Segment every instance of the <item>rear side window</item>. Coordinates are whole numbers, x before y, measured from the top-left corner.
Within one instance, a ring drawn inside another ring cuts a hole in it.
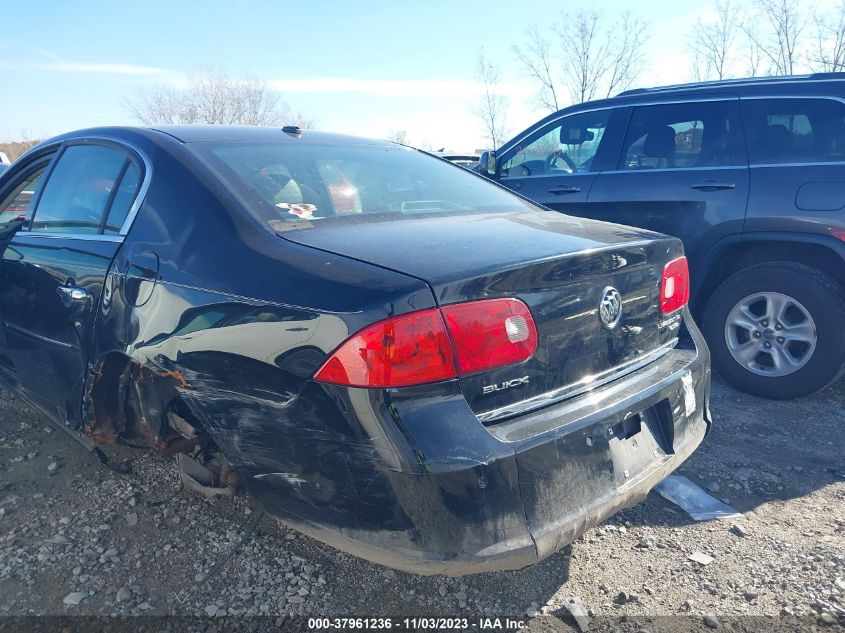
[[[743,100],[742,105],[750,163],[757,164],[809,163],[845,161],[845,104],[831,99],[803,99],[753,99]]]
[[[715,167],[738,164],[739,160],[734,149],[737,143],[737,126],[732,116],[732,103],[727,101],[697,102],[638,107],[634,110],[624,144],[619,170],[637,170],[677,168]]]
[[[118,234],[138,194],[141,181],[141,172],[137,164],[130,161],[119,183],[109,210],[103,230],[105,234]]]
[[[451,215],[465,213],[522,212],[536,208],[498,186],[453,164],[407,148],[376,145],[325,143],[304,144],[285,142],[209,143],[194,143],[191,148],[241,200],[247,208],[262,219],[275,231],[322,226],[416,215]]]
[[[101,234],[111,209],[115,209],[114,223],[125,216],[137,190],[133,191],[129,169],[132,164],[129,158],[123,152],[109,147],[93,145],[73,145],[65,149],[51,173],[38,202],[31,227],[31,231],[89,234]],[[121,192],[119,187],[129,173],[128,188]],[[134,187],[137,189],[137,174]]]

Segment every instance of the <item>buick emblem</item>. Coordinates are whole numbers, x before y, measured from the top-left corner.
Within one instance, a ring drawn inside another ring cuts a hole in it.
[[[602,325],[609,329],[613,329],[619,322],[622,316],[622,301],[619,291],[613,287],[606,287],[602,292],[598,310],[599,317]]]

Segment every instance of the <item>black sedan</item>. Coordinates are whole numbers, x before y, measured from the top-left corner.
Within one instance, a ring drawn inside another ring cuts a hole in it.
[[[643,230],[579,219],[545,210],[474,174],[412,149],[386,143],[286,128],[191,127],[101,128],[68,134],[40,144],[0,177],[0,214],[30,191],[25,207],[1,217],[0,374],[22,397],[88,447],[124,441],[179,458],[184,482],[207,495],[224,494],[242,486],[271,515],[327,544],[377,562],[418,573],[462,574],[527,566],[556,551],[615,511],[640,499],[695,450],[709,428],[709,353],[687,309],[690,282],[680,241]]]

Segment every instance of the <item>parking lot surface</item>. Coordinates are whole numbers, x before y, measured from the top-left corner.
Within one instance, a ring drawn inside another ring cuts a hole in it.
[[[200,584],[205,574],[227,555],[255,514],[249,498],[207,501],[180,488],[174,460],[157,458],[128,447],[106,447],[111,469],[5,391],[0,392],[0,615],[55,614],[310,615],[487,615],[531,618],[529,628],[543,628],[566,612],[567,601],[577,597],[594,616],[689,616],[712,628],[736,616],[797,615],[814,624],[834,623],[845,601],[845,381],[815,396],[788,402],[767,401],[736,392],[716,379],[713,391],[714,431],[680,472],[744,514],[741,518],[695,523],[679,508],[652,493],[643,504],[622,512],[554,556],[526,570],[457,578],[421,577],[386,569],[337,551],[264,518],[253,535],[218,572]],[[697,552],[713,558],[707,566],[688,558]]]

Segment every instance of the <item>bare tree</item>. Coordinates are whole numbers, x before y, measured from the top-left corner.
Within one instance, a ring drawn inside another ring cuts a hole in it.
[[[759,41],[758,28],[753,22],[742,22],[740,27],[744,40],[741,48],[742,54],[745,64],[745,75],[752,77],[756,77],[762,72],[763,62],[763,53],[757,42]]]
[[[610,97],[618,91],[629,88],[636,80],[642,71],[646,61],[643,53],[648,31],[647,23],[635,17],[629,12],[625,12],[619,21],[611,25],[606,33],[608,57],[604,69],[606,88],[605,96]]]
[[[574,103],[580,103],[591,100],[595,95],[601,78],[600,65],[606,62],[608,42],[602,41],[599,28],[600,13],[596,11],[589,12],[582,10],[573,16],[565,16],[562,23],[555,26],[563,54],[562,67],[571,98]]]
[[[822,72],[836,72],[845,70],[845,1],[841,1],[828,15],[816,15],[814,19],[816,30],[816,50],[809,61]]]
[[[124,106],[135,119],[145,124],[165,124],[192,123],[196,122],[192,111],[186,107],[187,97],[180,92],[168,86],[159,85],[145,89],[124,102]]]
[[[489,60],[482,48],[477,59],[475,73],[482,90],[479,100],[473,110],[476,116],[482,121],[486,137],[492,146],[495,151],[506,138],[509,132],[506,122],[509,106],[509,99],[502,93],[501,70]]]
[[[535,97],[535,103],[540,107],[555,112],[563,106],[558,97],[558,86],[552,69],[555,64],[548,39],[544,38],[537,25],[532,25],[526,31],[526,42],[523,48],[515,44],[512,49],[527,75],[539,84],[538,92]]]
[[[555,47],[536,25],[526,31],[526,44],[512,47],[525,72],[538,84],[537,104],[554,111],[562,107],[562,86],[567,88],[571,102],[580,103],[601,96],[609,96],[630,86],[642,69],[644,62],[642,51],[647,31],[647,24],[626,12],[615,22],[606,27],[602,12],[581,10],[573,15],[564,14],[562,22],[552,25]]]
[[[770,75],[793,75],[800,60],[804,33],[807,21],[801,12],[799,0],[759,0],[759,14],[743,21],[741,27],[747,38],[752,51],[756,50],[760,57],[768,62]],[[764,27],[763,36],[759,35],[756,26],[759,22]]]
[[[292,111],[266,83],[257,79],[232,77],[222,69],[209,69],[191,74],[186,88],[181,90],[166,86],[157,86],[144,90],[125,104],[130,113],[141,122],[147,124],[172,124],[187,123],[263,125],[297,124],[301,127],[314,127],[314,121]]]
[[[308,129],[312,130],[317,128],[318,124],[318,120],[313,117],[309,117],[305,115],[300,111],[292,111],[286,104],[282,104],[281,109],[287,113],[282,115],[282,118],[285,123],[290,125],[294,125],[303,129]]]
[[[396,143],[404,145],[409,145],[409,139],[407,130],[400,129],[388,131],[387,140]]]
[[[720,80],[728,78],[735,54],[734,42],[736,38],[736,12],[730,0],[718,0],[715,4],[716,16],[713,21],[705,21],[699,18],[694,27],[691,38],[690,48],[694,55],[694,74],[698,75],[697,80],[714,78]]]
[[[562,24],[555,27],[563,53],[562,62],[563,73],[573,102],[578,103],[591,100],[598,95],[608,97],[632,84],[641,70],[643,63],[642,50],[646,35],[647,25],[626,11],[619,20],[609,26],[606,30],[602,29],[603,15],[597,11],[587,12],[582,10],[573,16],[564,16]]]
[[[700,82],[708,80],[711,77],[710,72],[709,63],[703,58],[701,54],[696,51],[692,51],[692,58],[690,62],[690,73],[691,77],[694,82]]]

